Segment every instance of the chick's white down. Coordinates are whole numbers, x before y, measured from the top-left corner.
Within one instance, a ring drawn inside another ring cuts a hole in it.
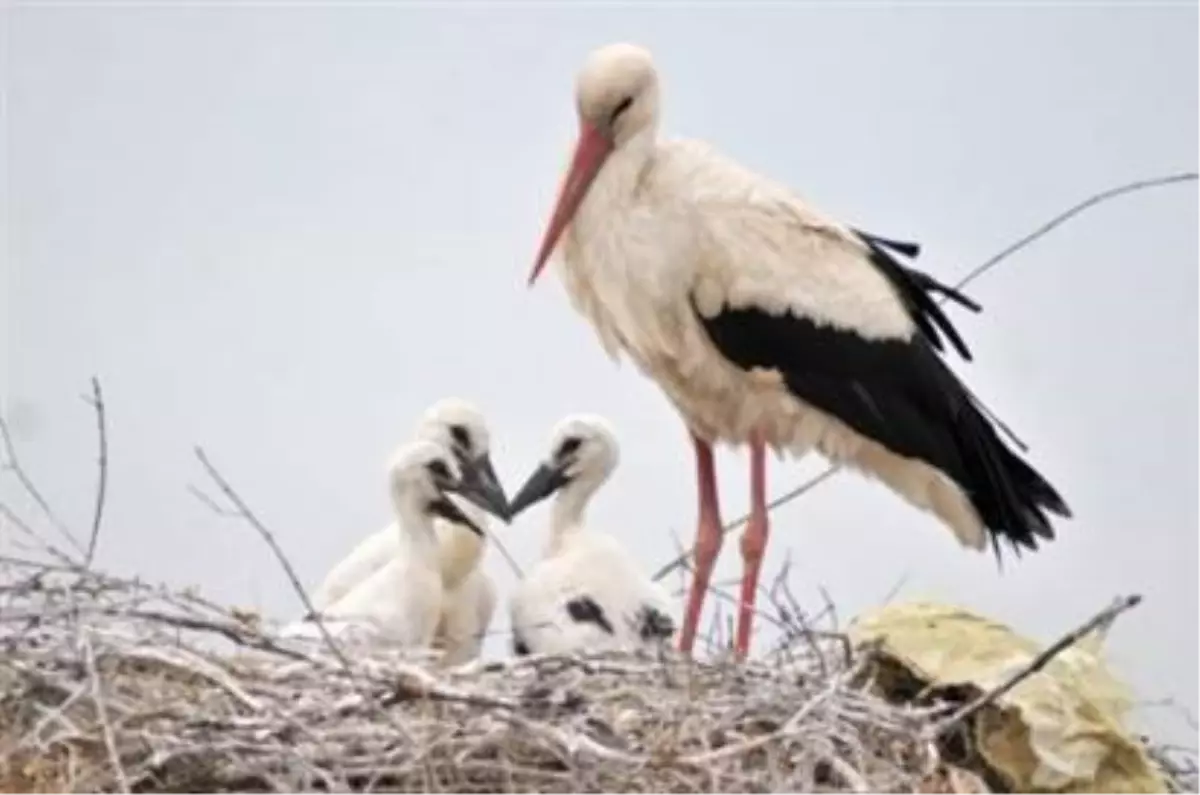
[[[510,615],[517,652],[554,653],[589,650],[624,649],[656,645],[669,637],[674,624],[670,602],[665,593],[649,579],[636,559],[610,535],[586,527],[585,510],[595,492],[605,483],[618,463],[619,451],[615,435],[605,420],[591,415],[574,415],[557,424],[552,435],[550,453],[538,470],[544,473],[557,472],[562,483],[542,498],[553,494],[548,538],[543,557],[520,583],[510,601]],[[513,501],[514,510],[519,510],[520,494]]]
[[[461,523],[438,516],[432,518],[441,582],[441,609],[432,644],[443,650],[445,664],[458,664],[478,656],[484,636],[493,616],[497,597],[494,582],[481,565],[486,549],[485,538]],[[345,606],[368,598],[389,575],[379,575],[400,555],[407,554],[396,520],[367,537],[328,573],[310,599],[318,613],[329,615],[331,607],[341,611]],[[455,438],[464,436],[467,443],[462,455],[471,459],[490,454],[490,434],[481,411],[465,401],[452,398],[437,402],[424,413],[415,435],[417,440],[428,440],[449,449],[460,442]],[[492,518],[481,509],[456,495],[447,495],[456,507],[477,527],[486,531]],[[354,602],[345,601],[354,593]]]
[[[390,494],[396,515],[397,538],[396,553],[340,598],[322,610],[322,615],[338,634],[359,635],[407,647],[431,647],[442,616],[445,594],[438,546],[434,528],[434,506],[445,502],[447,482],[461,479],[461,470],[449,450],[433,441],[417,441],[401,448],[393,458],[389,471]],[[445,473],[440,483],[438,471]]]

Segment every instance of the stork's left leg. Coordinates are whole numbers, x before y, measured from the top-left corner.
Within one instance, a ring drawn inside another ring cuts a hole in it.
[[[768,520],[766,502],[766,452],[764,439],[759,431],[752,435],[750,446],[751,504],[748,523],[741,540],[741,548],[744,564],[736,632],[735,652],[740,660],[747,656],[750,642],[755,602],[762,560],[768,537]]]

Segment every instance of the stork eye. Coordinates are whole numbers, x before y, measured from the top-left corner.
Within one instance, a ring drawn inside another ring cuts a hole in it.
[[[450,434],[455,445],[465,449],[469,449],[471,445],[470,436],[468,431],[464,425],[452,425],[449,429]]]
[[[431,473],[435,480],[439,480],[448,481],[452,479],[452,475],[449,468],[446,463],[440,460],[431,461],[427,466],[427,470]]]
[[[609,120],[610,125],[615,124],[621,114],[623,113],[633,104],[633,97],[626,97],[617,104],[612,113]]]
[[[564,459],[577,451],[582,444],[582,440],[578,437],[569,437],[561,442],[555,454],[556,459]]]

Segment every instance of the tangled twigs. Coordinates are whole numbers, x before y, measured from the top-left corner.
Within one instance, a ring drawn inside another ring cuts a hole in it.
[[[284,644],[265,629],[260,637],[214,606],[202,619],[191,596],[81,570],[45,572],[36,586],[26,578],[10,586],[0,626],[0,770],[17,770],[73,756],[75,772],[56,768],[54,786],[64,788],[73,775],[78,789],[301,791],[317,787],[339,789],[496,791],[679,790],[698,776],[738,789],[812,790],[830,768],[853,789],[912,790],[918,772],[910,766],[911,716],[865,689],[849,669],[839,644],[815,638],[789,663],[696,663],[670,655],[534,656],[444,670],[424,667],[412,655],[376,647],[356,650],[358,681],[336,674],[328,649],[299,661],[269,644]]]

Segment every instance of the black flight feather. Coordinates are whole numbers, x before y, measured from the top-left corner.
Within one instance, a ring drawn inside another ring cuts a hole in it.
[[[726,308],[711,319],[696,313],[715,347],[728,360],[744,370],[759,367],[778,370],[791,394],[842,421],[856,432],[877,442],[898,456],[921,460],[940,470],[962,488],[996,543],[1001,536],[1017,547],[1037,548],[1037,538],[1053,539],[1053,531],[1044,511],[1066,517],[1071,514],[1062,498],[1044,478],[1006,446],[963,385],[940,358],[931,339],[918,334],[907,340],[868,340],[862,336],[787,313],[775,316],[754,308]]]
[[[886,249],[914,258],[920,250],[918,244],[893,241],[856,230],[850,230],[867,246],[871,263],[880,271],[896,291],[907,312],[917,327],[936,350],[943,351],[942,336],[946,337],[961,357],[968,361],[972,359],[970,351],[953,324],[931,296],[934,292],[942,294],[972,311],[981,311],[979,305],[955,289],[941,283],[924,272],[899,264]]]

